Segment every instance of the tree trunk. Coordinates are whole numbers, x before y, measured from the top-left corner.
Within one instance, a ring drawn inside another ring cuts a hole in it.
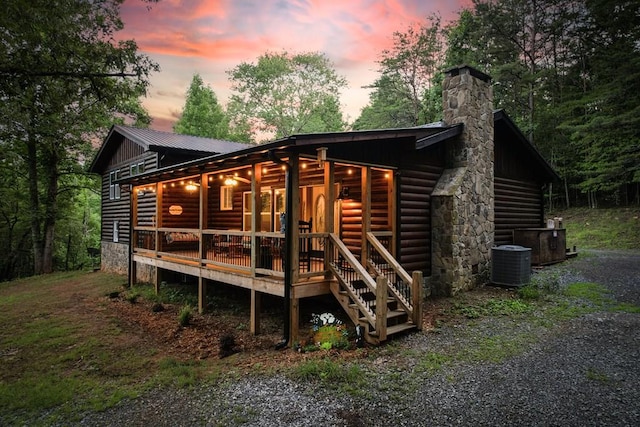
[[[29,179],[29,199],[31,222],[31,230],[33,245],[34,267],[34,274],[44,274],[53,272],[53,261],[54,235],[57,210],[58,170],[58,157],[53,144],[50,150],[43,150],[42,163],[46,164],[45,168],[46,192],[44,199],[44,206],[42,206],[39,190],[38,157],[38,143],[31,135],[27,142],[27,164]]]

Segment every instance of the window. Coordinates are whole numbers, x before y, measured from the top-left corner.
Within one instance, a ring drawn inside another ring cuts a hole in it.
[[[117,220],[113,222],[113,242],[115,243],[119,242],[119,221]]]
[[[145,165],[144,161],[142,161],[137,163],[131,164],[130,169],[130,176],[132,176],[144,173],[145,169]]]
[[[110,172],[109,177],[109,200],[115,200],[120,199],[120,188],[119,184],[114,183],[120,178],[120,169]]]
[[[273,191],[270,189],[264,189],[261,193],[261,210],[260,215],[261,231],[280,231],[280,213],[284,213],[285,203],[285,193],[284,189],[277,189]],[[243,231],[251,231],[252,227],[252,210],[251,199],[252,195],[250,191],[243,194]]]
[[[224,211],[233,209],[233,186],[229,185],[230,186],[221,186],[220,199],[220,210]]]

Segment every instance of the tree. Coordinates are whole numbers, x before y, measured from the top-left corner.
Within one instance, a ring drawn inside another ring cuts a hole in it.
[[[370,102],[362,111],[360,116],[354,123],[354,129],[388,128],[414,126],[437,120],[441,115],[441,78],[443,44],[440,20],[438,16],[432,16],[425,24],[409,27],[406,32],[394,32],[393,37],[393,48],[381,52],[380,69],[380,76],[370,88],[374,89],[370,97]]]
[[[596,192],[603,192],[612,195],[615,202],[627,203],[633,198],[640,202],[640,92],[640,3],[633,1],[620,1],[613,8],[609,2],[601,0],[590,0],[585,2],[589,18],[581,27],[579,41],[588,55],[575,62],[569,73],[578,84],[573,85],[572,92],[563,105],[566,113],[561,129],[568,132],[572,145],[580,155],[578,163],[582,179],[578,187],[589,194],[589,205],[596,206]]]
[[[59,210],[61,200],[77,191],[80,180],[73,178],[84,173],[83,163],[93,154],[92,141],[99,140],[111,123],[127,118],[140,125],[148,124],[149,118],[139,102],[139,97],[146,93],[149,73],[158,69],[157,65],[137,52],[136,42],[129,40],[117,41],[114,34],[124,27],[118,15],[122,0],[8,0],[3,3],[0,15],[0,26],[3,30],[3,41],[0,45],[0,121],[0,142],[2,150],[16,155],[10,163],[3,163],[2,167],[14,168],[9,172],[26,190],[20,203],[26,204],[35,274],[52,272],[57,220],[64,214]]]
[[[329,60],[323,53],[304,53],[292,55],[284,51],[283,53],[267,53],[259,57],[257,63],[242,63],[228,72],[234,93],[231,98],[228,110],[232,117],[232,121],[250,127],[253,134],[278,138],[298,133],[344,130],[345,124],[340,110],[339,91],[346,86],[346,80],[337,74]]]
[[[362,110],[360,116],[354,121],[353,128],[356,130],[380,129],[406,127],[415,125],[416,119],[412,113],[413,107],[410,101],[411,97],[397,75],[396,77],[388,74],[380,76],[372,86],[373,90],[370,96],[369,103]]]
[[[412,26],[405,32],[395,32],[393,36],[394,43],[392,49],[383,51],[380,63],[382,75],[390,76],[388,81],[401,83],[398,85],[391,85],[395,89],[399,98],[404,97],[406,102],[411,106],[410,114],[414,125],[418,125],[433,121],[434,117],[427,117],[426,112],[428,108],[426,104],[427,95],[432,86],[432,82],[442,65],[442,52],[443,48],[441,34],[440,17],[433,16],[428,19],[428,23],[417,27]]]
[[[201,77],[199,74],[194,74],[191,84],[187,92],[187,95],[180,119],[174,124],[173,129],[175,133],[219,139],[226,139],[230,138],[229,120],[223,109],[218,103],[217,97],[214,92],[209,86],[205,86]]]

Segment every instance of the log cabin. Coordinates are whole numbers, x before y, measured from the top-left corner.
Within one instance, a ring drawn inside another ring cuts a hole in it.
[[[246,144],[170,133],[121,125],[113,125],[101,145],[89,168],[89,172],[101,175],[101,239],[100,254],[102,270],[127,275],[129,262],[130,193],[120,191],[120,185],[115,184],[119,179],[128,178],[191,160],[215,154],[225,153],[245,148]]]
[[[512,243],[513,230],[544,225],[543,198],[545,186],[559,177],[503,111],[494,111],[491,77],[471,67],[461,66],[447,71],[443,87],[443,122],[408,128],[294,135],[268,143],[212,155],[116,180],[130,201],[130,239],[128,269],[131,284],[141,279],[153,282],[158,288],[163,271],[174,271],[198,278],[199,310],[205,309],[207,288],[221,282],[251,290],[251,332],[259,333],[260,295],[269,294],[284,297],[286,312],[284,342],[293,342],[298,336],[300,299],[331,293],[356,325],[363,326],[366,341],[376,344],[407,330],[420,329],[425,288],[438,295],[453,295],[488,279],[492,246]],[[107,197],[107,186],[103,184],[103,197]]]

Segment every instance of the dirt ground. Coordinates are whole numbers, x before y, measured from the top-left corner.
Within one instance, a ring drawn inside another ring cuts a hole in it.
[[[179,326],[178,319],[181,304],[162,304],[162,311],[154,312],[153,307],[154,303],[140,298],[134,303],[129,302],[125,297],[124,291],[116,298],[103,297],[110,312],[119,318],[119,322],[132,332],[145,337],[165,355],[181,360],[198,360],[223,357],[224,351],[221,347],[221,340],[225,337],[233,337],[234,344],[233,351],[242,355],[239,359],[248,366],[257,363],[281,363],[281,358],[274,358],[274,347],[283,340],[283,301],[279,297],[263,296],[261,321],[261,333],[253,336],[249,331],[249,303],[248,294],[230,287],[226,295],[223,290],[212,296],[213,301],[205,314],[199,314],[194,310],[193,318],[188,326]],[[331,312],[346,324],[352,334],[355,328],[338,303],[329,296],[302,300],[301,307],[300,341],[303,347],[312,341],[311,313]],[[423,331],[432,330],[437,322],[449,321],[455,316],[450,313],[451,299],[445,298],[431,298],[423,305]],[[465,294],[465,299],[471,302],[498,297],[514,297],[515,291],[486,286]],[[362,351],[357,351],[353,345],[351,350],[340,350],[341,358],[362,357]],[[286,357],[295,359],[297,353],[289,351]]]

